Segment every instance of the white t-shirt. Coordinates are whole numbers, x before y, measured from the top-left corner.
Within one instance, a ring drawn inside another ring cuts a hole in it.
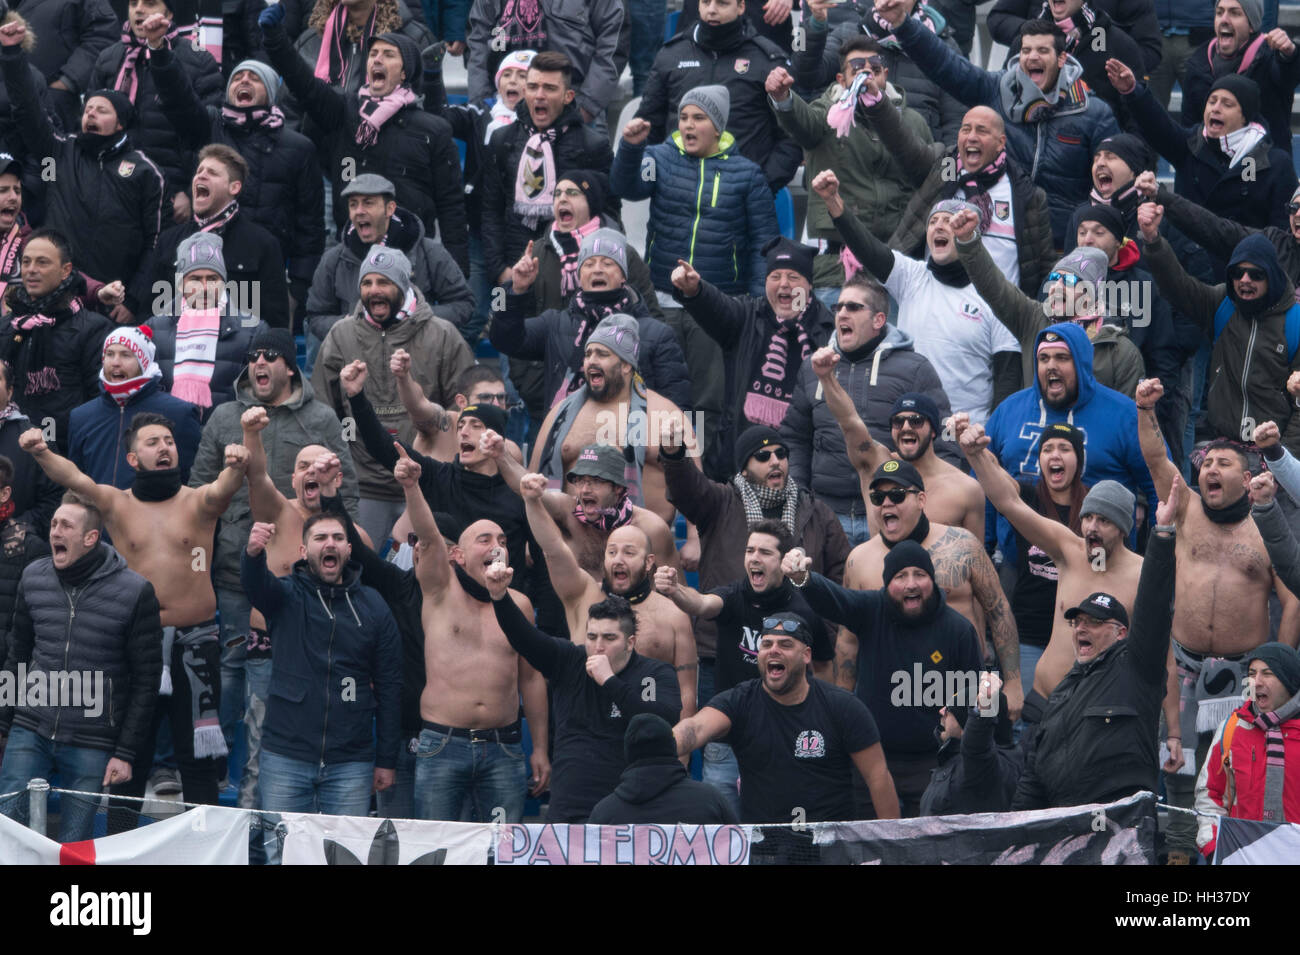
[[[982,241],[993,260],[1011,284],[1019,286],[1019,264],[1017,238],[1015,233],[1014,210],[1011,185],[1009,176],[1003,175],[988,192],[992,207],[990,221],[982,228]],[[966,190],[960,189],[961,197],[966,198]]]
[[[915,351],[930,360],[942,383],[954,412],[966,411],[974,423],[984,424],[990,412],[993,395],[992,356],[999,352],[1021,352],[1018,341],[995,317],[991,308],[972,286],[955,288],[938,281],[924,263],[894,251],[894,268],[884,285],[899,304],[898,327],[913,338]]]

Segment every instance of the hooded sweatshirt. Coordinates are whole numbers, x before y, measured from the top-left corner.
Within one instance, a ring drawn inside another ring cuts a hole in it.
[[[1058,323],[1040,331],[1034,342],[1034,353],[1045,334],[1053,332],[1061,336],[1072,354],[1076,368],[1078,395],[1070,407],[1060,410],[1049,408],[1043,398],[1037,374],[1030,386],[1008,397],[996,408],[985,426],[991,440],[990,449],[1013,477],[1034,480],[1039,476],[1038,445],[1045,426],[1063,421],[1084,430],[1086,458],[1082,482],[1089,487],[1105,479],[1116,480],[1146,500],[1148,514],[1153,515],[1158,499],[1138,441],[1136,406],[1132,399],[1097,382],[1093,370],[1093,346],[1082,328],[1072,323]],[[1014,533],[1009,523],[989,506],[986,511],[986,526],[991,527],[996,518],[997,541],[1005,560],[1015,560]],[[1136,528],[1129,544],[1136,544]]]
[[[661,824],[720,825],[737,824],[736,817],[719,789],[709,784],[692,780],[682,764],[673,757],[652,757],[629,764],[623,772],[613,793],[597,803],[588,820],[588,825]]]

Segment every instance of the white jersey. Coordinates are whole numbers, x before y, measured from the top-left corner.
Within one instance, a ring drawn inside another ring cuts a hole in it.
[[[1012,285],[1019,286],[1019,261],[1017,239],[1015,232],[1014,209],[1010,176],[1002,175],[987,193],[992,206],[989,221],[984,223],[981,231],[983,244],[993,260]],[[968,197],[965,189],[958,189],[962,198]]]
[[[925,264],[895,251],[893,269],[884,285],[899,304],[898,327],[913,338],[915,351],[930,360],[943,384],[954,412],[967,412],[974,423],[983,424],[990,413],[993,395],[992,358],[998,352],[1021,352],[1019,342],[994,315],[991,308],[972,286],[955,288],[940,282]]]

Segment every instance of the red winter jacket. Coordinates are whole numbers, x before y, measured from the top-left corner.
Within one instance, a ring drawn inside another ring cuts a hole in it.
[[[1266,733],[1255,726],[1251,705],[1248,701],[1219,727],[1197,783],[1196,809],[1203,813],[1255,820],[1262,818],[1266,778]],[[1286,776],[1283,799],[1285,822],[1300,822],[1300,714],[1284,721],[1281,726],[1285,741]],[[1207,857],[1213,856],[1219,828],[1213,819],[1201,816],[1199,820],[1198,845]],[[1228,768],[1224,768],[1223,737],[1230,732]],[[1229,723],[1236,723],[1235,728],[1228,730]]]

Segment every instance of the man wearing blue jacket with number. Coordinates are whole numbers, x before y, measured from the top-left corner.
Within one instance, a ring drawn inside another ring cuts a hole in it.
[[[1064,422],[1083,430],[1085,438],[1084,484],[1090,486],[1108,478],[1134,490],[1151,515],[1157,502],[1156,492],[1137,439],[1137,412],[1134,400],[1097,382],[1093,372],[1093,347],[1082,327],[1071,322],[1061,322],[1040,330],[1034,341],[1034,384],[1009,396],[994,411],[984,427],[991,440],[990,449],[1013,477],[1035,480],[1039,475],[1038,444],[1047,425]],[[1015,534],[1009,523],[989,506],[986,511],[986,529],[996,527],[997,542],[1005,561],[1015,561]]]

